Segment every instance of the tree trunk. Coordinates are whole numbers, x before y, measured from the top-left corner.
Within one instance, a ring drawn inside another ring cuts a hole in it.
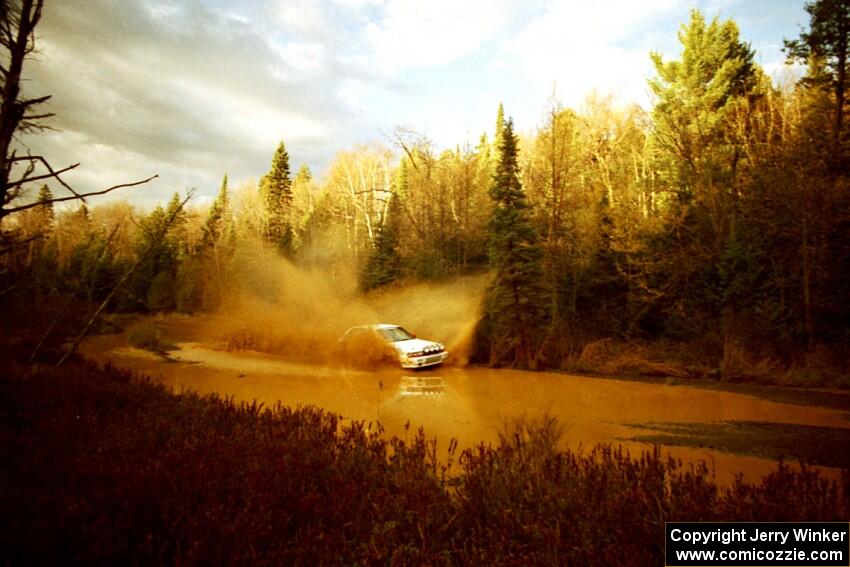
[[[836,95],[836,103],[832,162],[837,170],[841,167],[843,160],[841,154],[842,146],[843,112],[844,108],[847,54],[847,25],[845,17],[841,17],[839,23],[839,33],[836,57],[837,57],[837,77],[835,93]]]
[[[42,1],[38,1],[33,12],[33,0],[23,0],[20,9],[20,16],[15,37],[3,38],[9,52],[9,56],[2,93],[2,103],[0,103],[0,206],[6,205],[10,172],[13,164],[9,150],[11,144],[24,113],[24,106],[19,104],[18,97],[20,93],[20,82],[23,65],[28,49],[31,34],[40,17]],[[12,32],[12,14],[7,13],[3,15],[6,20],[4,27],[8,26],[8,33]],[[11,8],[4,6],[4,11]]]
[[[811,304],[811,264],[808,221],[807,217],[803,214],[802,223],[802,241],[801,248],[803,268],[803,291],[804,313],[804,321],[807,343],[810,347],[813,341],[814,329]]]

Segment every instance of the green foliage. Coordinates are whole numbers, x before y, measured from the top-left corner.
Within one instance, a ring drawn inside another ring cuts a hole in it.
[[[182,210],[179,195],[175,194],[165,209],[159,206],[140,221],[135,248],[139,264],[127,284],[118,308],[126,311],[169,310],[174,308],[174,278],[180,261],[185,255],[185,243],[177,236],[181,228],[186,222],[186,213]]]
[[[659,54],[653,52],[652,59],[659,77],[649,81],[649,85],[656,98],[653,114],[655,131],[654,141],[663,151],[662,162],[679,197],[686,202],[692,198],[702,202],[708,201],[718,193],[724,194],[734,172],[730,165],[735,158],[735,151],[725,136],[726,120],[740,98],[757,88],[757,78],[752,49],[740,40],[737,26],[731,19],[722,23],[716,18],[708,25],[700,12],[693,10],[689,25],[683,25],[679,35],[683,50],[680,60],[664,62]],[[711,211],[715,216],[726,214],[725,210]]]
[[[101,300],[108,294],[117,280],[121,264],[115,260],[104,235],[98,232],[88,232],[78,244],[73,248],[70,259],[65,271],[64,283],[66,293],[75,294],[78,298],[90,301]]]
[[[613,242],[615,227],[611,215],[611,207],[605,194],[598,205],[599,225],[599,243],[586,268],[580,282],[570,282],[577,286],[574,310],[577,319],[582,321],[586,327],[591,328],[607,336],[619,336],[629,331],[626,327],[627,320],[623,315],[623,309],[628,303],[628,284],[621,275],[621,267],[625,262],[623,253],[617,250]]]
[[[177,270],[174,294],[174,309],[182,313],[191,313],[202,310],[204,306],[204,286],[205,278],[204,273],[205,265],[201,257],[195,256],[187,258],[181,262]]]
[[[299,169],[294,180],[294,183],[308,183],[313,180],[313,176],[311,171],[307,164],[302,164]]]
[[[590,345],[608,340],[666,345],[668,341],[695,352],[701,376],[735,358],[768,368],[804,368],[817,348],[827,349],[834,374],[846,373],[850,334],[850,202],[844,128],[842,42],[848,30],[848,1],[821,0],[807,4],[811,26],[785,47],[790,57],[807,63],[805,79],[796,85],[771,86],[734,22],[693,13],[680,29],[681,53],[671,59],[651,54],[658,75],[649,83],[655,99],[652,109],[621,108],[604,97],[591,96],[579,111],[561,107],[554,95],[539,129],[522,139],[523,157],[512,134],[508,156],[502,156],[507,124],[501,103],[496,115],[494,140],[483,134],[477,142],[439,151],[426,136],[401,128],[394,137],[397,152],[373,145],[342,152],[319,182],[304,164],[292,180],[287,149],[281,142],[259,187],[234,209],[226,175],[206,219],[181,213],[164,240],[157,237],[180,198],[141,217],[139,225],[115,222],[119,209],[82,207],[76,212],[52,211],[50,188],[43,187],[37,198],[43,203],[4,222],[0,260],[0,293],[14,288],[40,297],[65,293],[90,302],[102,300],[137,258],[141,262],[116,303],[119,310],[209,310],[228,298],[234,284],[234,259],[252,256],[257,236],[303,265],[326,268],[337,283],[358,272],[364,291],[405,279],[425,281],[486,272],[494,273],[476,338],[476,361],[494,364],[567,367]],[[277,287],[277,275],[269,271],[247,286],[264,297]],[[105,233],[121,225],[113,241]]]
[[[845,0],[817,0],[805,3],[805,8],[810,16],[810,23],[809,30],[801,32],[799,40],[785,40],[785,49],[790,58],[807,62],[811,55],[814,54],[824,58],[833,75],[835,81],[840,70],[841,58],[846,56],[847,43],[850,32],[850,3]]]
[[[361,276],[361,288],[364,292],[389,285],[399,280],[402,274],[402,261],[398,251],[399,243],[399,230],[402,210],[398,194],[392,192],[383,221],[376,236],[374,246]]]
[[[207,248],[212,246],[222,238],[228,225],[228,218],[230,214],[230,205],[228,191],[228,182],[227,175],[225,174],[218,194],[211,207],[207,216],[203,229],[201,244],[201,248]]]
[[[266,236],[269,242],[278,247],[281,252],[286,253],[291,252],[293,235],[290,214],[290,210],[292,199],[289,159],[288,153],[283,142],[281,141],[274,155],[270,171],[261,179],[261,189],[264,199],[267,217],[267,225]]]
[[[407,198],[410,191],[408,164],[408,160],[404,157],[400,162],[397,175],[397,188],[396,193],[402,201]]]
[[[155,324],[149,321],[143,321],[134,324],[129,327],[127,331],[127,339],[130,345],[137,348],[154,351],[158,351],[162,349],[162,345],[160,333]]]
[[[498,107],[494,133],[494,140],[497,145],[501,144],[501,140],[503,139],[506,122],[505,120],[503,104],[500,102]]]
[[[706,298],[713,302],[719,312],[730,308],[736,311],[741,311],[747,308],[748,304],[758,299],[759,286],[763,270],[763,258],[754,240],[738,238],[737,233],[733,233],[716,265],[711,278],[710,287],[705,293]]]
[[[46,183],[40,188],[37,200],[40,204],[40,206],[35,208],[39,215],[43,227],[50,227],[54,221],[55,217],[52,200],[53,196],[51,191]]]
[[[495,272],[494,280],[487,292],[485,303],[485,321],[478,333],[486,334],[489,345],[488,357],[491,364],[537,366],[541,339],[539,330],[547,327],[549,315],[545,307],[545,291],[543,287],[542,252],[519,176],[517,139],[513,132],[513,123],[509,120],[505,125],[499,148],[500,157],[490,190],[494,206],[488,227],[490,236],[490,260]]]
[[[847,83],[848,47],[850,43],[850,3],[846,0],[818,0],[806,3],[805,8],[810,16],[809,30],[801,32],[799,40],[785,40],[785,50],[790,59],[800,60],[809,64],[810,69],[805,81],[808,86],[828,85],[832,87],[833,95],[833,121],[831,125],[832,139],[830,162],[833,171],[847,173],[846,164],[846,135],[844,123]]]
[[[151,281],[148,288],[145,306],[148,311],[163,312],[169,312],[175,310],[175,276],[171,269],[158,272]]]

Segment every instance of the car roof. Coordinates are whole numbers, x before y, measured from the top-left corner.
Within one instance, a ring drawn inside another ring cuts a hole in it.
[[[352,327],[346,330],[346,334],[347,333],[353,330],[360,329],[378,330],[399,328],[399,325],[391,324],[385,324],[381,324],[361,325]]]

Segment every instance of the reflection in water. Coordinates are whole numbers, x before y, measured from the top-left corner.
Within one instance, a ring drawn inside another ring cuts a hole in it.
[[[445,392],[445,383],[442,377],[436,376],[402,376],[398,389],[397,397],[403,399],[409,397],[442,397]]]
[[[507,421],[544,415],[555,417],[566,429],[561,445],[575,449],[592,446],[599,442],[621,444],[636,455],[650,446],[633,437],[641,434],[642,424],[714,424],[740,421],[826,427],[834,431],[850,429],[846,415],[838,409],[778,403],[736,393],[669,385],[596,379],[563,374],[539,373],[502,369],[443,367],[437,372],[401,373],[396,367],[364,370],[292,362],[269,354],[217,352],[197,343],[178,343],[179,349],[169,352],[172,362],[166,362],[140,350],[129,349],[123,336],[92,336],[83,346],[85,356],[104,362],[108,361],[157,377],[178,392],[185,389],[228,396],[237,401],[260,401],[271,407],[278,402],[291,406],[315,405],[350,419],[364,422],[379,421],[388,435],[405,436],[409,426],[424,427],[429,437],[436,437],[444,447],[454,438],[461,448],[475,447],[479,442],[496,442]],[[731,483],[737,471],[758,477],[774,470],[775,462],[701,447],[671,447],[673,455],[692,462],[710,459]],[[833,447],[840,437],[830,434],[824,440]],[[704,443],[711,447],[725,447],[725,443]],[[798,443],[810,443],[808,436]],[[787,437],[787,428],[778,434]]]

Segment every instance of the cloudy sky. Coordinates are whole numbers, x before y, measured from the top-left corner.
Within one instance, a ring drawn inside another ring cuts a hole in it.
[[[79,161],[83,165],[67,179],[80,189],[93,190],[159,173],[160,178],[145,187],[119,192],[143,207],[167,199],[174,191],[195,188],[199,204],[213,196],[225,172],[233,185],[262,176],[279,141],[285,140],[294,170],[304,162],[320,177],[338,152],[359,143],[380,142],[399,124],[427,134],[438,147],[451,147],[491,130],[499,101],[523,131],[538,125],[554,85],[563,104],[578,108],[590,91],[613,95],[621,102],[649,103],[645,79],[653,74],[649,50],[675,57],[679,50],[675,32],[695,6],[710,17],[734,18],[768,73],[782,73],[782,39],[796,37],[808,20],[801,0],[287,0],[256,2],[235,0],[48,0],[38,36],[39,59],[28,63],[25,95],[53,94],[54,132],[24,139],[31,149],[49,157],[54,167]]]

